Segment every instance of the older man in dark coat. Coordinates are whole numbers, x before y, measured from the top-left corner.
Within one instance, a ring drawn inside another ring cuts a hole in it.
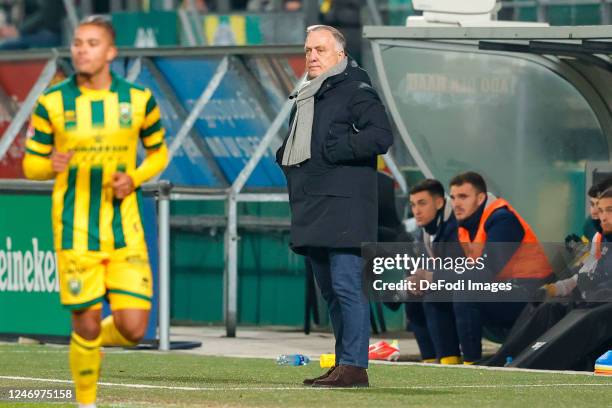
[[[392,134],[385,110],[365,71],[346,55],[344,36],[331,26],[314,26],[309,28],[305,46],[308,80],[292,98],[296,100],[290,121],[291,129],[276,157],[287,179],[292,217],[291,228],[291,247],[297,253],[307,256],[311,262],[316,280],[327,303],[336,341],[336,365],[321,377],[305,380],[303,384],[321,387],[343,387],[368,386],[369,307],[367,297],[362,287],[363,260],[360,256],[360,243],[377,241],[377,190],[376,157],[386,152],[393,142]]]

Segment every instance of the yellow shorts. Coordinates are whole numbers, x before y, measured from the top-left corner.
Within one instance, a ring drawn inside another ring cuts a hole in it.
[[[72,250],[63,250],[57,251],[60,286],[60,298],[63,305],[71,310],[94,309],[99,309],[105,297],[109,300],[112,310],[129,309],[150,309],[153,292],[153,280],[146,249],[136,249],[127,247],[108,252],[98,251],[76,252]]]

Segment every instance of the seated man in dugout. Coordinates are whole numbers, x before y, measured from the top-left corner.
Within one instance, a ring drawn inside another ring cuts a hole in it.
[[[535,233],[529,225],[505,199],[499,198],[492,202],[487,201],[487,186],[482,176],[474,172],[467,172],[454,177],[450,183],[450,194],[454,212],[458,225],[457,235],[466,257],[474,259],[478,257],[486,256],[486,268],[465,278],[481,282],[506,281],[526,291],[539,286],[552,272],[552,268],[540,247]],[[510,297],[505,302],[502,294],[494,296],[502,301],[465,301],[458,292],[454,302],[455,319],[463,356],[464,364],[474,364],[482,358],[482,330],[484,325],[509,330],[527,303]]]
[[[605,179],[599,183],[594,184],[588,191],[588,196],[591,228],[588,229],[593,233],[578,239],[580,244],[570,246],[573,248],[584,248],[583,244],[588,242],[593,243],[601,239],[603,231],[599,217],[600,210],[598,206],[598,202],[600,197],[604,192],[612,187],[612,177]],[[573,266],[570,277],[566,279],[561,279],[543,286],[546,297],[550,298],[557,297],[565,297],[570,296],[577,286],[579,271],[584,271],[583,267],[585,263],[592,262],[594,246],[591,244],[591,250],[582,256],[582,251],[576,251],[578,255],[576,261]],[[566,244],[569,239],[566,238]]]
[[[505,364],[507,356],[517,356],[559,322],[573,309],[591,308],[600,306],[612,300],[612,256],[608,252],[607,248],[612,240],[612,189],[601,189],[612,183],[612,178],[592,186],[588,193],[590,202],[591,216],[596,232],[591,240],[589,251],[575,263],[569,267],[573,276],[542,286],[542,292],[546,299],[541,303],[532,303],[525,310],[518,319],[503,346],[485,364],[492,366],[501,366]]]
[[[457,236],[466,258],[476,259],[482,257],[486,258],[486,269],[467,271],[462,276],[467,282],[488,283],[510,282],[512,286],[526,292],[534,291],[552,273],[552,269],[544,253],[532,228],[506,200],[499,198],[492,201],[487,197],[487,186],[482,176],[474,172],[466,172],[453,178],[450,183],[450,194],[453,211],[458,223]],[[455,322],[463,356],[463,364],[475,364],[482,358],[482,336],[483,326],[504,330],[510,329],[526,304],[526,299],[514,299],[501,293],[488,293],[489,297],[481,301],[472,294],[457,290],[454,295],[454,306]]]
[[[456,334],[455,321],[452,302],[437,301],[429,294],[416,291],[413,300],[406,303],[406,314],[414,333],[424,362],[438,362],[442,364],[458,364],[460,360],[459,342]],[[437,179],[427,179],[412,187],[409,196],[411,209],[418,227],[417,236],[417,241],[421,242],[429,257],[442,257],[447,256],[444,252],[445,246],[441,243],[457,242],[457,226],[450,202],[446,199],[444,187]],[[422,274],[431,274],[430,279],[448,279],[443,271],[427,271],[421,270],[409,279],[418,283]]]

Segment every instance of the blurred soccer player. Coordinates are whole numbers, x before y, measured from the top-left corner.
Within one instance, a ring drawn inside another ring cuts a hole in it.
[[[31,122],[34,133],[27,141],[23,166],[26,177],[37,180],[55,179],[52,201],[54,246],[57,253],[61,303],[72,311],[72,330],[69,358],[78,403],[84,407],[95,407],[97,381],[100,373],[100,345],[134,345],[144,336],[147,326],[152,294],[152,279],[145,240],[140,205],[141,197],[140,184],[164,170],[168,159],[159,109],[150,90],[132,84],[111,72],[110,64],[117,54],[113,27],[104,18],[93,16],[80,23],[74,33],[71,52],[76,74],[49,89],[40,97]],[[113,314],[101,321],[102,300],[107,297]],[[137,166],[137,147],[139,139],[145,147],[147,157]]]

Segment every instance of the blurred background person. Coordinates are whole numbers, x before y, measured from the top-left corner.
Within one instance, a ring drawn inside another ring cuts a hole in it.
[[[21,0],[15,2],[16,11],[14,12],[20,16],[10,23],[0,27],[0,49],[7,50],[55,47],[60,46],[62,41],[61,35],[63,18],[65,14],[65,8],[62,0]]]
[[[254,12],[271,11],[277,11],[275,9],[278,3],[273,0],[249,0],[246,7],[248,11]],[[281,10],[286,11],[298,11],[302,9],[302,0],[283,0],[281,3]]]
[[[362,29],[361,12],[362,0],[322,0],[320,3],[320,18],[321,24],[331,25],[338,28],[344,33],[347,44],[347,51],[349,55],[361,64]]]
[[[208,12],[209,8],[206,0],[183,0],[182,3],[181,7],[187,9],[189,9],[192,4],[196,11],[203,13],[204,12]]]

